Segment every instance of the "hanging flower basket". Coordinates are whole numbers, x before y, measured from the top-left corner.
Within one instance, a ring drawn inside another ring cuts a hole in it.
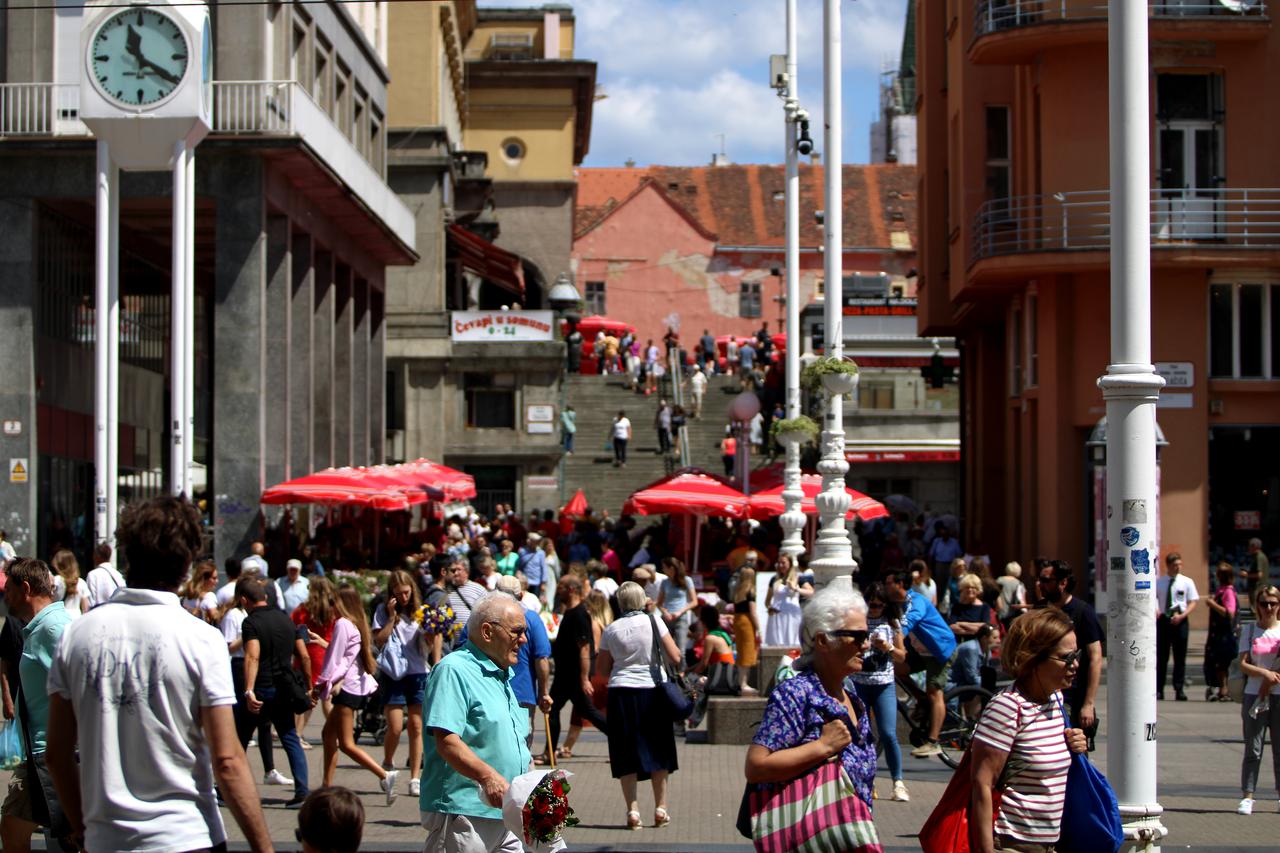
[[[795,418],[787,419],[780,419],[773,421],[770,431],[773,438],[784,444],[793,441],[798,444],[808,444],[813,442],[820,432],[820,427],[813,419],[801,414]]]
[[[822,388],[829,394],[850,394],[857,386],[859,375],[859,367],[851,360],[828,356],[815,359],[802,370],[801,383],[812,392]]]

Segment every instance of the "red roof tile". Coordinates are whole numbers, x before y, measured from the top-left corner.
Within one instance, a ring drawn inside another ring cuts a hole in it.
[[[785,238],[785,168],[780,165],[735,165],[716,167],[577,168],[578,192],[575,219],[575,237],[589,231],[627,200],[646,179],[651,180],[673,202],[681,207],[708,232],[717,234],[722,246],[782,246]],[[843,170],[844,242],[845,247],[891,247],[891,233],[906,231],[913,249],[916,245],[916,166],[884,165],[846,165]],[[801,197],[800,244],[810,246],[821,244],[822,234],[812,213],[824,207],[824,167],[804,165],[800,168]]]

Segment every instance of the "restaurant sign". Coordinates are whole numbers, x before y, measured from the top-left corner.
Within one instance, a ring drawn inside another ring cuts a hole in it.
[[[519,311],[515,310],[475,310],[471,311],[453,311],[451,317],[451,339],[455,342],[482,342],[505,343],[553,340],[553,312],[548,310]]]

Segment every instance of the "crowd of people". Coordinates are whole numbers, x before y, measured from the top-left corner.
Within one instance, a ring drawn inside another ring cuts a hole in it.
[[[1063,560],[1035,559],[1029,585],[1014,561],[995,579],[986,555],[968,554],[942,522],[925,541],[922,519],[899,514],[895,520],[919,546],[905,563],[886,546],[873,570],[864,561],[850,583],[817,589],[805,558],[780,554],[776,529],[711,520],[703,534],[705,572],[691,572],[679,555],[683,539],[669,521],[641,530],[633,518],[520,516],[508,507],[432,523],[371,600],[303,558],[288,558],[276,577],[259,542],[224,566],[224,583],[203,550],[199,513],[186,499],[163,497],[127,506],[117,531],[123,574],[104,543],[85,578],[68,552],[46,562],[14,555],[5,569],[6,618],[0,628],[0,685],[6,719],[18,719],[28,743],[26,764],[13,774],[0,814],[4,850],[25,850],[40,826],[81,849],[225,849],[224,805],[253,849],[271,849],[258,787],[251,776],[245,750],[259,748],[265,785],[292,788],[282,806],[299,810],[299,838],[312,849],[357,850],[364,818],[357,795],[333,785],[339,752],[369,773],[389,806],[404,787],[419,802],[427,848],[519,852],[522,843],[501,822],[501,801],[512,779],[530,768],[569,759],[586,722],[606,734],[611,775],[618,780],[625,828],[664,827],[674,821],[670,781],[679,768],[678,738],[705,713],[708,696],[771,690],[743,772],[757,791],[770,791],[837,756],[871,822],[878,749],[886,756],[889,801],[910,800],[897,728],[896,684],[917,692],[930,736],[911,755],[936,756],[947,688],[995,682],[997,662],[1012,681],[983,707],[973,737],[973,811],[978,849],[1031,849],[1056,842],[1069,754],[1093,748],[1103,637],[1093,608],[1074,593],[1075,574]],[[1241,814],[1251,813],[1267,732],[1280,737],[1280,705],[1269,696],[1280,680],[1280,591],[1256,561],[1242,573],[1226,562],[1217,567],[1206,656],[1207,700],[1227,701],[1226,671],[1234,659],[1244,677]],[[1156,584],[1160,695],[1172,655],[1174,699],[1185,699],[1186,619],[1201,598],[1173,552]],[[312,791],[303,732],[317,704],[322,716],[322,786]],[[753,678],[762,645],[794,649],[795,659],[773,684]],[[665,688],[678,672],[694,687],[694,713],[673,716]],[[381,761],[360,746],[356,734],[376,715],[385,727]],[[424,613],[448,607],[460,631],[438,627]],[[538,712],[549,714],[542,750],[533,752]],[[640,782],[651,784],[652,820],[641,811]],[[273,734],[287,756],[288,777],[274,765]],[[1241,625],[1240,584],[1257,619]],[[561,710],[572,706],[568,736],[561,744]],[[992,793],[1003,793],[993,827]]]

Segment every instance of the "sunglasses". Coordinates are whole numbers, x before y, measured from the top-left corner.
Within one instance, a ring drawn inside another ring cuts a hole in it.
[[[1276,601],[1264,601],[1258,601],[1258,607],[1266,609],[1272,609],[1280,606],[1280,602]]]
[[[1062,657],[1050,655],[1049,659],[1058,661],[1062,663],[1068,668],[1078,663],[1083,655],[1083,651],[1078,649]]]
[[[866,643],[869,635],[869,631],[865,629],[843,629],[824,632],[828,637],[835,638],[849,639],[858,645],[862,645]]]

